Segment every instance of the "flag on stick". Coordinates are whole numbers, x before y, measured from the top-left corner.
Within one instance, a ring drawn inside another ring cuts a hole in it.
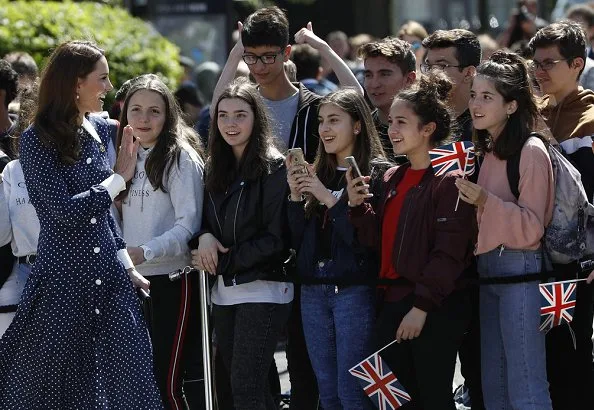
[[[475,151],[473,143],[468,141],[459,141],[439,147],[429,151],[432,166],[436,176],[444,175],[449,172],[458,171],[462,171],[463,179],[475,172]],[[455,211],[457,211],[460,195],[458,195],[455,207]]]
[[[475,170],[475,150],[472,142],[466,141],[460,141],[438,147],[429,151],[432,166],[436,176],[444,175],[449,172],[456,171],[462,171],[466,177],[473,174]]]
[[[379,352],[393,343],[390,344],[359,363],[349,370],[352,375],[358,378],[365,392],[374,403],[379,410],[395,410],[411,400],[410,396],[404,389],[402,385],[380,356]]]
[[[566,281],[543,283],[539,285],[541,297],[541,321],[539,329],[546,333],[554,327],[563,324],[569,324],[573,319],[573,314],[576,303],[576,296],[577,282],[584,279],[575,279]]]

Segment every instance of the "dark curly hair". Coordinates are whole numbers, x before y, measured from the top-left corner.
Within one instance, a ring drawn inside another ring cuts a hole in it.
[[[435,147],[443,144],[449,139],[453,126],[452,113],[447,104],[453,85],[452,81],[443,72],[433,71],[426,75],[422,74],[419,78],[412,86],[401,91],[397,95],[393,101],[400,100],[407,102],[415,114],[419,119],[419,126],[423,126],[432,122],[436,124],[435,130],[431,136],[430,142]]]

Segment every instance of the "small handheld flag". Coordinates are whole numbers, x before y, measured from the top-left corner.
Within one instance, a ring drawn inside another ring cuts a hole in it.
[[[466,141],[459,141],[439,147],[429,151],[431,162],[435,175],[438,176],[454,171],[462,171],[465,176],[472,175],[475,170],[475,150],[472,142]]]
[[[393,410],[397,409],[407,402],[411,401],[410,395],[405,391],[403,386],[379,355],[378,351],[349,370],[352,375],[358,378],[365,392],[374,403],[379,410],[385,410],[389,409]]]
[[[541,297],[541,323],[539,329],[546,333],[554,327],[563,324],[569,324],[573,319],[573,314],[576,303],[576,292],[578,280],[569,280],[567,281],[544,283],[539,285]]]

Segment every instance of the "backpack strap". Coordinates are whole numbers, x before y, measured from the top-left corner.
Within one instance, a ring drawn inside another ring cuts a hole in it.
[[[510,188],[516,199],[519,199],[520,194],[519,190],[520,172],[520,168],[521,150],[511,157],[507,159],[506,169],[508,181],[510,186]],[[534,137],[544,141],[540,134],[533,132],[529,136],[529,138]]]
[[[521,151],[507,159],[506,169],[507,173],[507,176],[510,188],[516,199],[519,199],[520,194],[519,190],[520,172],[520,167]]]

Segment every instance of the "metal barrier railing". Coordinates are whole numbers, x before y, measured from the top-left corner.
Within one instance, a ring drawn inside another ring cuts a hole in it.
[[[200,304],[201,320],[201,327],[204,379],[205,401],[205,410],[215,410],[214,381],[212,375],[212,357],[210,317],[209,313],[210,305],[208,279],[208,275],[204,270],[198,271],[199,277]],[[195,270],[191,267],[187,266],[185,268],[169,273],[169,279],[173,281],[177,280]]]

